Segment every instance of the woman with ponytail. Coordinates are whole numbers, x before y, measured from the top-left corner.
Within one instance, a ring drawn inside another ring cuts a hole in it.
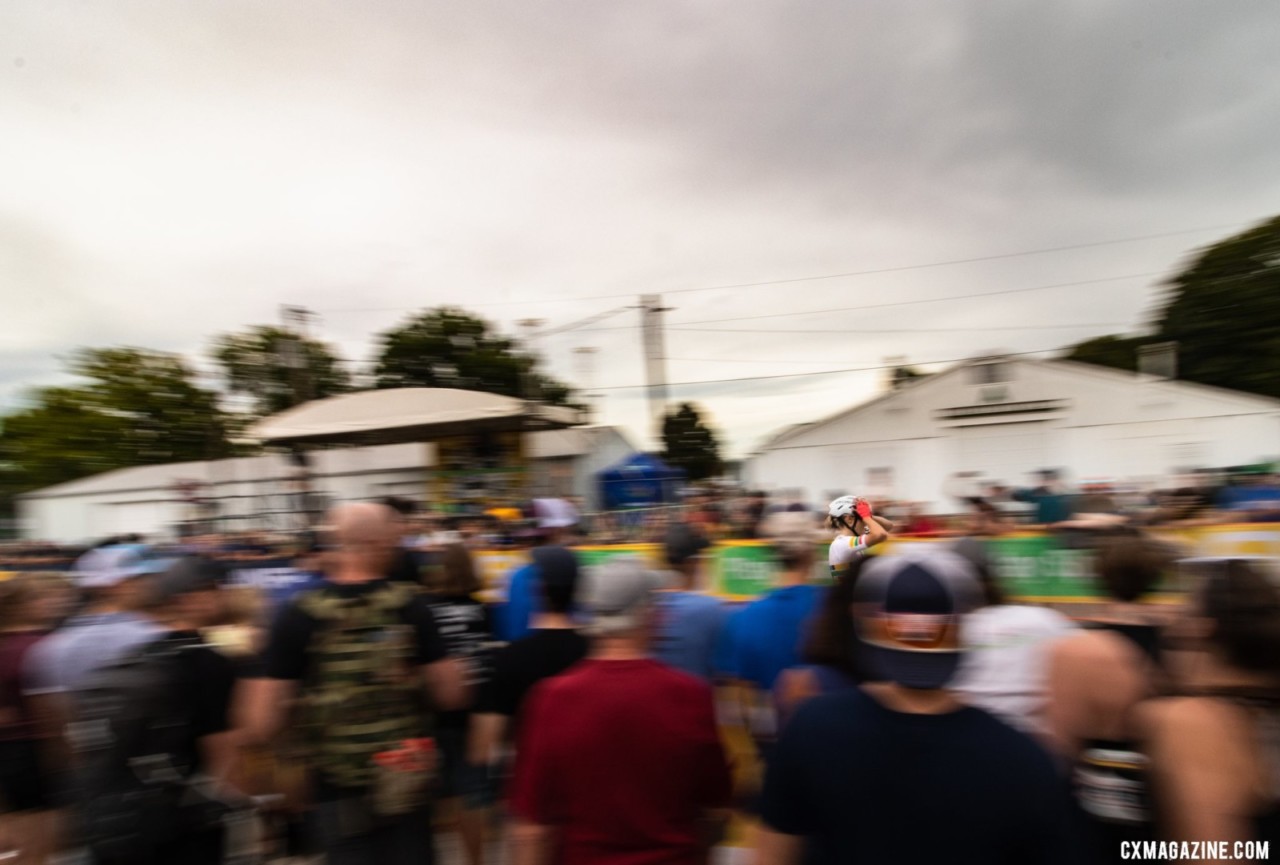
[[[1155,700],[1141,707],[1139,718],[1145,752],[1150,759],[1149,776],[1158,833],[1177,841],[1226,841],[1231,856],[1235,842],[1268,841],[1274,850],[1280,840],[1280,591],[1265,571],[1276,563],[1240,558],[1188,559],[1179,564],[1194,583],[1187,613],[1171,630],[1182,651],[1170,652],[1181,696]]]

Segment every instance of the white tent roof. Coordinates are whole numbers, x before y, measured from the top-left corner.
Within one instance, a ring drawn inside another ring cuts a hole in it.
[[[578,410],[529,402],[490,393],[444,388],[400,388],[362,391],[310,402],[261,420],[249,428],[246,437],[266,443],[350,443],[369,444],[422,441],[449,435],[522,430],[554,429],[577,425],[583,421]]]

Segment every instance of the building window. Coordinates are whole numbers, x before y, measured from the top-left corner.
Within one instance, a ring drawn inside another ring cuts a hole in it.
[[[970,374],[972,383],[976,385],[992,385],[1007,382],[1011,380],[1009,364],[1003,361],[988,361],[972,365]]]

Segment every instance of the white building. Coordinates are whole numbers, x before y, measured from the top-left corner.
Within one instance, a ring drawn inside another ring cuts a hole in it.
[[[1038,469],[1060,469],[1067,483],[1098,479],[1158,486],[1187,471],[1269,461],[1280,455],[1280,400],[1173,380],[1165,380],[1071,361],[989,358],[972,361],[909,384],[823,420],[791,427],[771,439],[748,462],[749,483],[768,490],[790,491],[812,504],[836,494],[853,493],[925,502],[943,511],[955,510],[959,478],[1024,487]]]
[[[175,526],[202,514],[189,500],[189,493],[216,504],[216,518],[223,527],[287,529],[299,527],[299,469],[284,452],[252,457],[134,467],[112,471],[26,493],[18,498],[19,522],[24,537],[68,543],[126,533],[171,534]],[[310,451],[310,482],[316,506],[396,495],[429,504],[431,471],[435,465],[435,445],[414,443]],[[578,496],[587,510],[595,509],[600,494],[594,479],[599,471],[633,454],[636,449],[617,427],[597,426],[535,432],[527,437],[531,496]]]

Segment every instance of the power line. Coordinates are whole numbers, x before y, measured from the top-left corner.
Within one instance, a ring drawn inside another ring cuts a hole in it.
[[[623,306],[612,309],[563,325],[537,333],[538,337],[550,336],[576,329],[608,318],[625,311],[636,308],[632,306]]]
[[[673,330],[683,330],[688,325],[725,323],[783,317],[825,314],[839,312],[859,311],[952,301],[1098,284],[1154,276],[1160,272],[1147,272],[1063,283],[1016,288],[924,299],[861,304],[854,306],[795,312],[777,313],[672,323],[668,327]],[[587,329],[593,331],[625,329],[625,325]],[[797,332],[814,332],[810,331],[792,331]]]
[[[1255,220],[1249,221],[1107,240],[972,257],[890,267],[751,282],[671,289],[665,290],[661,294],[674,294],[776,285],[898,272],[1007,259],[1058,252],[1100,247],[1187,235],[1210,231],[1220,231],[1252,224]],[[504,306],[570,302],[586,300],[629,298],[636,295],[636,291],[623,293],[591,295],[557,298],[542,298],[531,300],[468,303],[472,307]],[[414,306],[348,308],[321,308],[328,312],[364,312],[416,310],[424,307]]]
[[[1150,272],[1063,283],[1009,289],[937,298],[889,302],[803,312],[792,312],[721,319],[703,320],[672,324],[672,328],[677,328],[682,324],[701,324],[753,320],[768,318],[823,314],[834,312],[855,311],[877,308],[886,308],[1012,294],[1121,281],[1128,279],[1143,278],[1159,274],[1156,272]]]
[[[1047,324],[1041,325],[940,328],[883,328],[803,329],[781,330],[769,328],[673,328],[671,329],[692,333],[758,333],[781,334],[835,334],[918,333],[954,333],[1000,331],[1010,331],[1099,328],[1120,328],[1129,327],[1131,322],[1113,323]]]
[[[676,358],[675,357],[667,359],[678,362],[709,362],[732,363],[764,363],[787,364],[807,364],[824,363],[827,361],[821,360],[809,360],[805,361],[793,360],[755,359],[729,358]]]
[[[1251,223],[1237,223],[1125,238],[974,257],[969,258],[945,260],[935,262],[784,279],[693,288],[667,290],[666,294],[736,288],[744,288],[889,273],[1006,259],[1041,254],[1114,245],[1145,240],[1171,237],[1213,230],[1223,230]]]
[[[883,365],[810,372],[753,376],[725,379],[718,379],[668,383],[671,388],[696,385],[747,382],[841,374],[854,372],[877,371],[896,368],[898,364]],[[999,357],[1016,357],[1036,355],[1061,350],[1058,348],[1049,348],[1040,350],[1019,352],[1002,352]],[[971,357],[912,362],[911,366],[921,366],[962,362],[973,359]],[[647,387],[647,385],[598,386],[595,390],[608,390],[639,389]]]

